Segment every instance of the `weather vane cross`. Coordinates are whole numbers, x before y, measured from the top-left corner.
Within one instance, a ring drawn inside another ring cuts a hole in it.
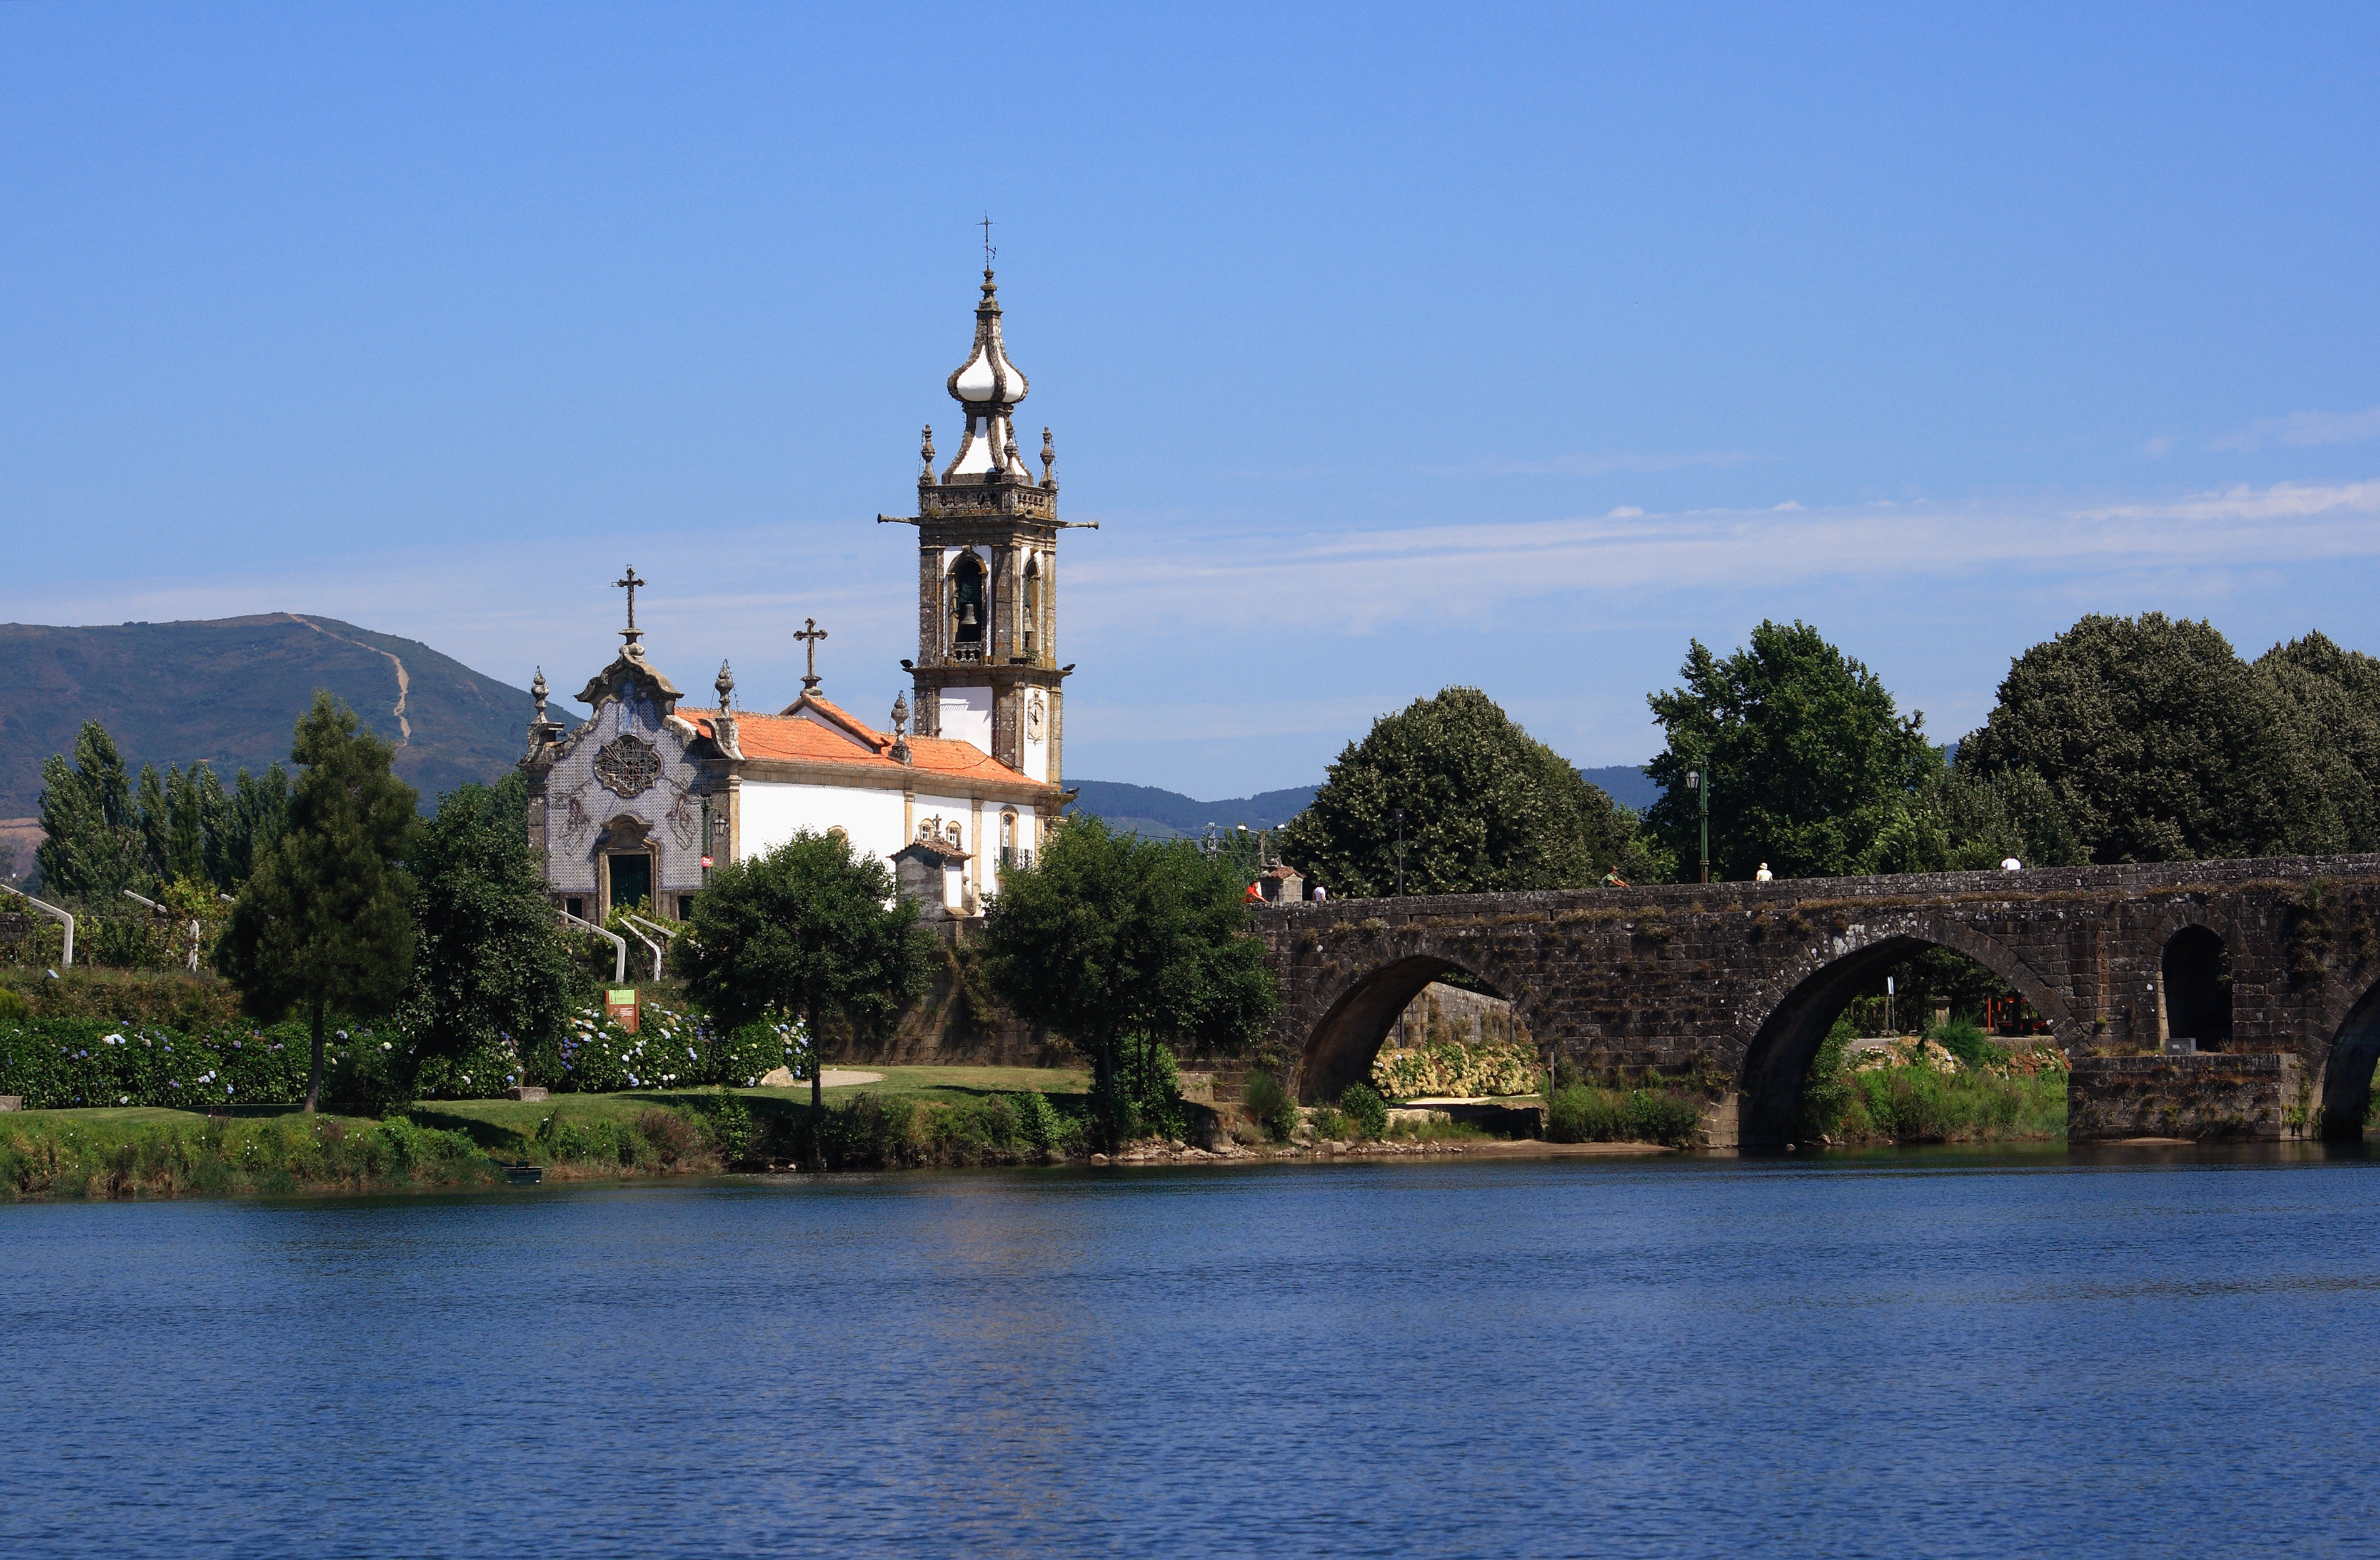
[[[814,618],[807,618],[805,630],[795,632],[792,636],[797,640],[806,642],[808,670],[803,681],[806,693],[815,692],[820,681],[815,670],[815,662],[817,644],[829,636],[827,631],[818,628]]]
[[[990,233],[993,224],[987,212],[979,224],[983,227],[985,235],[984,241],[987,273],[990,271],[996,252],[990,241]]]
[[[623,580],[613,582],[615,587],[625,588],[627,593],[626,628],[624,632],[624,639],[633,645],[640,635],[635,625],[634,608],[636,588],[650,582],[638,577],[632,565],[625,570]]]

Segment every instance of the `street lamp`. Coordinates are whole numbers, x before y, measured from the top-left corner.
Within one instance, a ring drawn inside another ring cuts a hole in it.
[[[1706,781],[1706,770],[1690,769],[1685,777],[1689,790],[1696,792],[1700,828],[1700,881],[1706,884],[1711,882],[1708,847],[1708,806],[1710,787]]]
[[[1392,810],[1396,828],[1397,896],[1403,897],[1405,892],[1403,828],[1405,814],[1401,806]]]

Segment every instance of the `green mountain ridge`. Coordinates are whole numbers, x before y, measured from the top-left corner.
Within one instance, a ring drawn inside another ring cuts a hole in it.
[[[1075,810],[1099,816],[1113,827],[1154,839],[1196,838],[1209,823],[1227,828],[1243,824],[1254,829],[1280,827],[1310,804],[1319,786],[1288,788],[1230,800],[1202,801],[1161,788],[1119,782],[1086,780],[1071,783],[1078,794]],[[1641,812],[1658,799],[1659,789],[1638,766],[1616,766],[1581,770],[1584,777],[1625,805]]]
[[[287,759],[294,724],[319,688],[330,690],[398,748],[395,772],[430,800],[458,784],[497,778],[519,756],[531,707],[529,693],[490,678],[419,643],[315,614],[276,613],[227,619],[77,627],[0,623],[0,819],[30,818],[37,809],[43,759],[68,751],[83,721],[101,721],[132,767],[210,763],[221,778]]]

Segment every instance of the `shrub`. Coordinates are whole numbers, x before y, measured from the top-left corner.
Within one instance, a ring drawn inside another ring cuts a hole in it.
[[[381,1038],[370,1030],[338,1033],[340,1045],[326,1047],[324,1096],[328,1102],[359,1115],[385,1118],[410,1106],[416,1098],[411,1057],[392,1039]]]
[[[1655,1079],[1650,1085],[1621,1093],[1576,1082],[1558,1086],[1548,1103],[1545,1124],[1549,1140],[1559,1142],[1627,1141],[1682,1145],[1692,1143],[1701,1122],[1701,1101],[1694,1094],[1662,1085]]]
[[[1342,1094],[1338,1103],[1339,1110],[1346,1119],[1355,1135],[1360,1139],[1376,1140],[1386,1136],[1389,1121],[1387,1104],[1378,1092],[1367,1084],[1358,1082],[1348,1086]]]
[[[808,1077],[808,1049],[806,1028],[799,1021],[789,1022],[760,1021],[741,1025],[715,1045],[712,1069],[723,1084],[746,1087],[757,1086],[762,1077],[781,1067],[790,1070],[797,1077]]]
[[[1311,1119],[1316,1138],[1334,1142],[1347,1140],[1352,1134],[1347,1119],[1336,1107],[1327,1105],[1316,1108]]]
[[[1043,1093],[1029,1092],[1014,1096],[1019,1133],[1023,1141],[1036,1151],[1044,1155],[1060,1148],[1064,1126],[1063,1119]]]
[[[1244,1102],[1250,1117],[1271,1142],[1286,1142],[1300,1120],[1297,1106],[1280,1079],[1269,1073],[1256,1072],[1248,1075],[1244,1091]]]
[[[761,1136],[761,1130],[747,1105],[722,1083],[715,1094],[704,1098],[699,1107],[711,1144],[722,1159],[732,1162],[750,1157]]]
[[[662,1166],[674,1167],[695,1156],[703,1144],[695,1120],[680,1111],[658,1106],[640,1110],[633,1121],[637,1135],[644,1140]]]
[[[1961,1016],[1933,1029],[1928,1036],[1940,1044],[1969,1069],[1982,1069],[1992,1063],[2005,1059],[2005,1053],[1991,1042],[1978,1024],[1971,1017]]]

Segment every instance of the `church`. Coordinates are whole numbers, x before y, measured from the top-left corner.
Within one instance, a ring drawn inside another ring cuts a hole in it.
[[[636,572],[626,570],[627,620],[619,654],[577,695],[593,714],[573,731],[546,716],[548,687],[540,668],[526,753],[529,832],[557,908],[590,922],[638,904],[683,919],[717,865],[763,854],[802,830],[843,833],[856,850],[884,859],[929,918],[977,917],[1007,866],[1030,864],[1071,793],[1062,789],[1062,683],[1074,668],[1056,664],[1056,552],[1060,521],[1050,433],[1044,429],[1038,480],[1020,456],[1012,417],[1029,387],[1006,353],[993,271],[986,264],[970,353],[945,383],[965,418],[956,452],[938,475],[930,424],[921,441],[916,514],[877,519],[915,527],[918,548],[918,647],[881,731],[824,696],[815,667],[820,629],[805,623],[808,667],[800,695],[773,713],[737,707],[731,667],[722,662],[711,707],[690,706],[643,645],[635,623]]]

